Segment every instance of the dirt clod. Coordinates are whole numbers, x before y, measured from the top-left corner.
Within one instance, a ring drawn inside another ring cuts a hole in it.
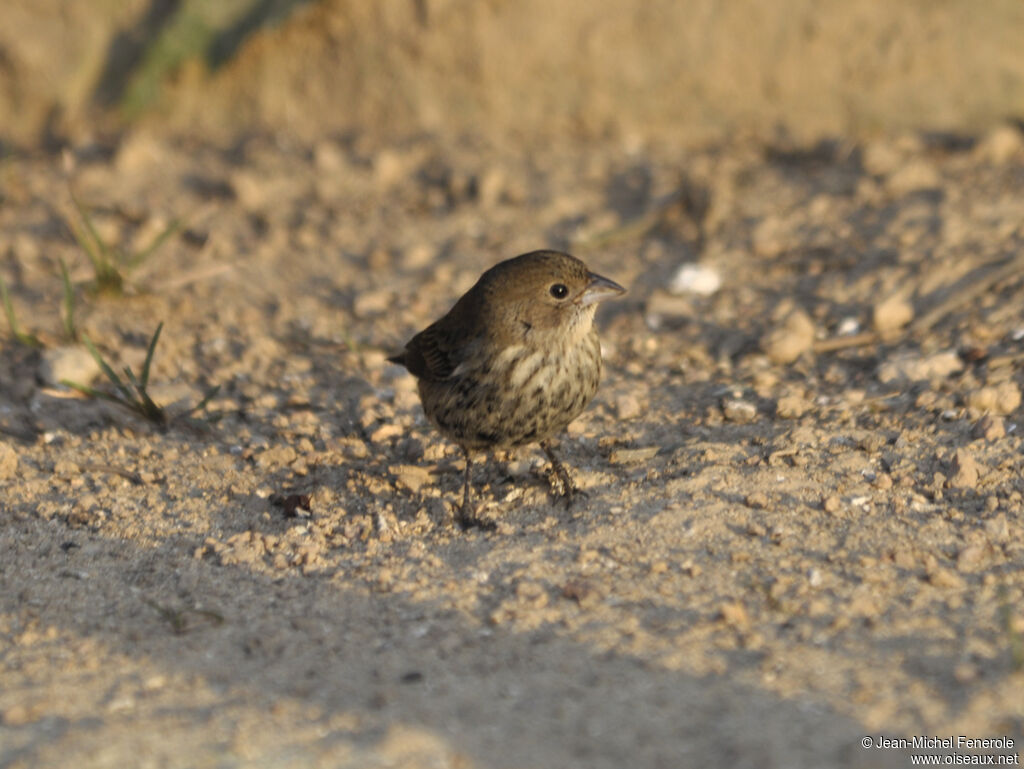
[[[961,448],[956,451],[950,468],[947,485],[953,488],[973,488],[978,484],[981,468],[971,452],[965,448]]]
[[[762,345],[765,352],[772,361],[778,364],[786,364],[794,361],[813,347],[815,328],[813,321],[803,310],[796,310],[790,313],[763,338]]]

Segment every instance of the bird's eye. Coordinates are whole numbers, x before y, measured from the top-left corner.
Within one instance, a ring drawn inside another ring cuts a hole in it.
[[[568,288],[564,284],[558,283],[552,285],[549,290],[552,296],[557,299],[564,299],[568,294]]]

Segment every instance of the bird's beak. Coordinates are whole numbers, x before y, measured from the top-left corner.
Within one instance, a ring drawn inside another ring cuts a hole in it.
[[[577,301],[582,305],[588,305],[626,293],[626,289],[615,282],[609,279],[599,275],[590,273],[590,282],[585,290],[584,290]]]

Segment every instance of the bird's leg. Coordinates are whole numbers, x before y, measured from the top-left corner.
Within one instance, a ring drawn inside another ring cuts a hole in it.
[[[463,451],[466,463],[464,477],[463,501],[456,517],[457,524],[464,530],[476,527],[484,529],[495,529],[494,523],[478,518],[475,504],[471,499],[471,470],[472,464],[470,451],[463,447]]]
[[[468,450],[464,449],[465,465],[463,499],[463,511],[465,512],[469,510],[471,487],[471,469],[472,465],[471,456]]]
[[[566,502],[566,506],[569,507],[578,495],[586,496],[586,493],[579,489],[575,486],[568,471],[560,461],[547,441],[542,441],[540,445],[550,462],[554,473],[561,483],[563,488],[562,495]]]
[[[467,449],[463,448],[465,463],[463,497],[462,504],[458,514],[457,520],[460,526],[464,529],[470,528],[475,517],[475,507],[471,507],[471,474],[472,462],[470,453]]]

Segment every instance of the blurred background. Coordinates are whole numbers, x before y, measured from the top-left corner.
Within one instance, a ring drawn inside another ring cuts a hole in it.
[[[140,124],[225,141],[258,131],[307,139],[354,130],[376,132],[382,137],[438,130],[508,141],[621,137],[626,141],[697,142],[739,134],[784,135],[803,141],[836,134],[855,136],[902,129],[969,133],[1024,114],[1024,4],[1017,0],[904,0],[898,3],[859,0],[505,0],[75,0],[4,0],[0,39],[0,142],[23,148],[90,141]]]

